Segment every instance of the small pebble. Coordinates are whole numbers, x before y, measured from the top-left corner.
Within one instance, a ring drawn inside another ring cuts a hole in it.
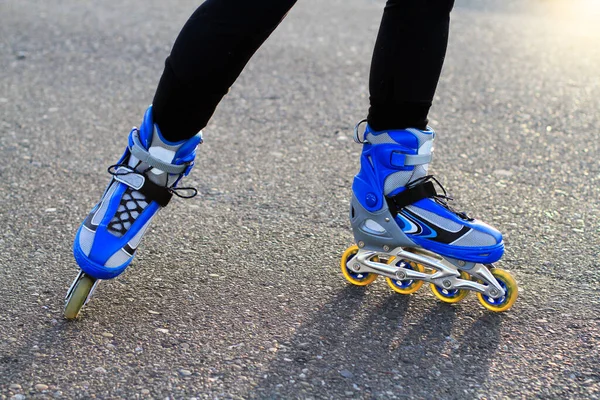
[[[102,367],[98,367],[94,369],[94,372],[99,373],[106,373],[107,371]]]
[[[142,395],[146,395],[150,393],[151,392],[147,389],[142,389],[141,392]]]
[[[192,372],[190,370],[184,369],[180,369],[179,372],[182,376],[188,376],[192,375]]]
[[[40,391],[47,390],[48,388],[48,386],[44,384],[37,384],[33,387],[37,390]]]
[[[10,396],[10,400],[25,400],[26,398],[26,396],[22,394],[17,394],[15,395],[11,397]]]
[[[340,375],[344,377],[345,378],[350,379],[354,377],[353,373],[345,369],[344,369],[340,371]]]
[[[111,338],[115,336],[111,333],[107,332],[103,332],[102,335],[104,337]]]
[[[9,389],[12,390],[18,390],[22,388],[20,384],[10,384]]]
[[[169,332],[169,330],[167,329],[161,328],[157,328],[156,331],[161,333],[168,334]]]

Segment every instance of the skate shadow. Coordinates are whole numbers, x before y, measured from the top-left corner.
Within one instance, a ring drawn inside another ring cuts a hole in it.
[[[491,364],[499,347],[502,316],[485,312],[471,324],[464,324],[464,314],[468,310],[464,307],[456,307],[439,302],[423,316],[418,323],[412,323],[400,341],[391,345],[396,348],[389,359],[393,362],[384,364],[388,370],[396,372],[394,389],[410,398],[437,399],[450,399],[473,398],[488,379]],[[437,382],[433,386],[432,381]]]
[[[457,388],[454,394],[465,397],[465,390],[472,392],[469,396],[475,397],[479,390],[488,383],[491,366],[499,361],[502,362],[502,355],[500,351],[501,335],[501,329],[504,315],[486,311],[469,326],[465,327],[460,338],[456,342],[451,344],[454,372],[449,378],[456,379],[461,379],[467,387]],[[489,390],[485,390],[489,395]]]
[[[333,298],[308,322],[299,328],[291,339],[288,351],[279,353],[262,373],[262,377],[249,396],[253,398],[326,397],[390,397],[390,393],[399,398],[449,399],[465,397],[465,390],[475,393],[488,380],[489,370],[500,341],[501,316],[485,313],[471,324],[454,324],[465,309],[438,302],[425,311],[415,304],[431,304],[432,299],[413,299],[409,296],[391,294],[381,301],[381,297],[372,300],[373,293],[347,286]]]
[[[355,393],[355,388],[369,380],[368,376],[381,373],[388,374],[388,371],[380,365],[381,353],[387,354],[389,345],[397,333],[398,327],[403,326],[406,313],[410,307],[410,296],[391,295],[384,298],[374,296],[370,289],[361,288],[353,286],[346,286],[329,301],[321,307],[311,320],[299,327],[289,342],[290,348],[278,354],[263,372],[260,380],[248,397],[255,398],[292,398],[316,396],[321,398],[324,392],[331,393],[331,386],[341,390],[342,396],[346,390]]]

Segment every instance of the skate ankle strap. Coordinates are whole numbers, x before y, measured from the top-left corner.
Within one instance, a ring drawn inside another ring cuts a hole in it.
[[[416,155],[406,154],[401,152],[393,151],[390,157],[390,161],[391,165],[396,167],[413,166],[421,165],[430,163],[432,159],[432,153],[426,154]]]
[[[147,200],[156,202],[162,207],[166,207],[173,196],[172,189],[154,183],[143,174],[131,169],[130,167],[121,165],[114,165],[108,168],[108,172],[113,176],[115,180],[124,184],[144,194]]]
[[[133,144],[128,147],[131,154],[141,161],[153,167],[170,174],[184,174],[189,165],[185,163],[178,165],[165,162],[151,155],[142,144],[139,137],[139,131],[135,128],[131,133]]]
[[[407,206],[413,204],[422,199],[433,197],[438,195],[433,182],[427,181],[407,188],[403,191],[393,196],[386,196],[388,207],[391,213],[394,215]]]

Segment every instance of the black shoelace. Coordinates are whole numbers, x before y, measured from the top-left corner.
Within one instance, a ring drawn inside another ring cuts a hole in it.
[[[150,166],[143,171],[139,171],[133,168],[126,164],[114,164],[109,166],[107,170],[110,175],[115,176],[120,176],[132,174],[138,174],[144,176],[145,179],[149,179],[147,173],[154,167]],[[198,193],[197,189],[193,187],[183,187],[165,186],[165,189],[169,192],[181,198],[187,199],[195,197]],[[117,168],[123,168],[127,171],[121,171],[117,172]],[[140,161],[136,167],[138,167],[141,163]],[[181,178],[182,174],[178,176]]]
[[[407,188],[412,188],[419,185],[422,185],[428,182],[433,182],[442,190],[443,194],[438,194],[437,192],[431,196],[435,202],[439,204],[462,219],[468,221],[473,221],[474,219],[470,217],[467,213],[462,211],[458,211],[451,207],[448,202],[454,200],[452,197],[448,196],[447,192],[441,183],[432,175],[427,175],[410,182],[407,186]]]

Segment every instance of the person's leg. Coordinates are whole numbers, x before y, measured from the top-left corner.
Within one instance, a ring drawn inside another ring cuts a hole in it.
[[[455,302],[465,296],[462,288],[477,289],[464,280],[457,281],[458,269],[463,270],[486,283],[485,294],[489,296],[503,296],[503,290],[483,264],[490,264],[500,259],[504,250],[502,235],[495,229],[449,207],[445,191],[439,192],[432,177],[427,175],[427,169],[432,157],[432,147],[435,134],[427,125],[427,116],[440,75],[448,40],[449,16],[454,0],[388,0],[377,41],[370,78],[371,105],[364,135],[355,139],[364,143],[361,158],[361,169],[354,179],[350,218],[357,246],[346,251],[342,263],[342,270],[349,281],[358,285],[368,284],[374,278],[370,272],[390,274],[389,269],[372,269],[374,258],[397,258],[397,279],[387,281],[397,291],[410,294],[424,281],[445,286],[434,294],[444,301]],[[410,268],[398,254],[398,247],[424,249],[442,256],[447,262],[442,269],[435,257],[411,258],[410,253],[405,257],[415,263]],[[418,269],[421,263],[438,272],[434,282],[431,274],[422,274],[411,280],[402,279],[406,274],[401,268]],[[516,297],[507,295],[493,307],[495,311],[502,311],[510,307]]]
[[[177,187],[180,181],[193,168],[197,145],[201,142],[200,131],[206,124],[221,99],[238,76],[250,58],[276,27],[296,0],[206,0],[188,21],[181,32],[168,59],[154,99],[154,105],[148,108],[139,129],[135,128],[130,132],[128,145],[122,157],[109,170],[113,177],[98,204],[94,207],[77,232],[73,248],[75,258],[81,270],[67,296],[65,314],[66,318],[75,318],[97,279],[111,279],[121,274],[133,259],[137,248],[151,221],[159,209],[166,206],[174,194],[184,197],[193,197],[196,189]]]
[[[443,302],[456,303],[465,297],[469,290],[477,291],[481,305],[494,312],[508,311],[518,296],[517,284],[510,274],[497,268],[488,269],[489,265],[503,257],[504,247],[501,233],[491,227],[449,207],[445,191],[438,193],[434,178],[426,174],[432,155],[432,146],[435,133],[427,125],[427,116],[439,78],[448,40],[449,15],[454,0],[388,0],[376,44],[370,78],[371,103],[365,132],[361,139],[356,128],[355,140],[362,142],[361,169],[353,180],[350,219],[357,245],[349,247],[342,257],[342,272],[350,283],[361,286],[369,284],[379,275],[386,275],[388,284],[394,291],[404,294],[415,293],[424,282],[430,282],[433,293]],[[380,259],[391,260],[388,264],[381,263]],[[431,269],[435,273],[426,273],[425,268]]]
[[[165,64],[165,68],[153,101],[154,119],[166,139],[173,141],[179,141],[193,136],[205,126],[222,98],[227,92],[254,53],[276,28],[297,0],[206,0],[192,15],[181,31]]]
[[[425,129],[427,124],[427,115],[432,102],[443,64],[448,40],[450,14],[455,0],[388,0],[383,15],[373,55],[369,84],[371,105],[368,117],[369,126],[377,131],[388,129],[400,129],[409,127]]]

